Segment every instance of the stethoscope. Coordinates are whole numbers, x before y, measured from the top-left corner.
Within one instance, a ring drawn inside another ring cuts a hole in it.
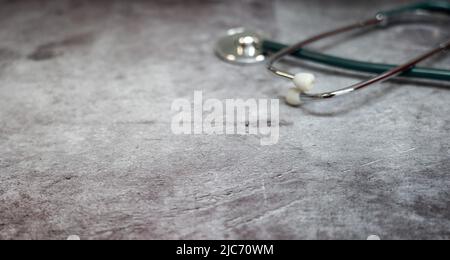
[[[450,82],[450,70],[419,67],[415,66],[421,62],[450,49],[450,40],[440,44],[433,49],[414,58],[400,65],[373,63],[338,57],[320,53],[304,47],[323,39],[353,30],[374,28],[378,27],[383,28],[401,23],[420,22],[435,21],[438,17],[437,13],[450,14],[450,1],[430,1],[406,6],[388,11],[380,12],[373,18],[323,33],[302,41],[289,47],[280,43],[265,39],[261,34],[241,28],[229,30],[228,35],[219,40],[215,49],[218,56],[228,62],[235,64],[252,64],[267,61],[267,69],[279,77],[293,81],[295,88],[291,88],[286,96],[286,101],[291,105],[301,105],[306,100],[317,100],[331,98],[348,94],[374,84],[383,82],[398,76],[411,78],[444,81]],[[315,80],[315,75],[308,73],[300,73],[294,74],[277,68],[275,64],[290,55],[294,57],[343,69],[376,74],[379,74],[369,79],[348,87],[328,92],[318,93],[311,93]]]

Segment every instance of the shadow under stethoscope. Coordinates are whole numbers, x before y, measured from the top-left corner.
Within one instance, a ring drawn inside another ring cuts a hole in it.
[[[393,96],[391,99],[395,101],[395,95],[407,95],[401,89],[412,88],[431,88],[444,91],[450,91],[450,84],[446,82],[419,79],[405,78],[399,77],[380,84],[376,84],[363,90],[347,95],[330,99],[308,101],[296,108],[300,109],[305,113],[311,115],[325,117],[332,117],[349,113],[365,106],[373,106],[384,99],[388,99]],[[297,59],[289,59],[284,62],[284,66],[294,66],[303,70],[314,72],[321,75],[318,79],[318,86],[322,91],[328,84],[331,88],[335,88],[337,84],[347,85],[345,83],[351,80],[357,81],[366,79],[372,75],[365,73],[361,73],[326,67],[322,65],[314,64],[310,62],[301,61]],[[437,61],[445,58],[443,54],[433,59]],[[284,99],[284,96],[279,96],[280,99]],[[293,84],[290,82],[286,81],[286,84]]]

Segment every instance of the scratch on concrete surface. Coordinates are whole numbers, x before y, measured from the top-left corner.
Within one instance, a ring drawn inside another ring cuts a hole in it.
[[[364,167],[372,165],[382,161],[384,161],[384,159],[378,159],[380,160],[376,160],[362,165],[359,167]]]
[[[372,161],[355,167],[355,168],[343,171],[343,173],[347,173],[355,170],[356,169],[367,167],[375,164],[390,160],[394,160],[393,159],[403,155],[417,150],[419,148],[412,148],[403,151],[397,152],[388,156],[386,158],[375,160]]]
[[[299,203],[299,200],[296,200],[288,204],[278,207],[279,208],[265,210],[264,213],[258,216],[251,218],[245,220],[234,224],[233,225],[237,227],[240,226],[245,225],[250,223],[259,221],[269,216],[271,216],[276,215],[285,210],[298,203]]]

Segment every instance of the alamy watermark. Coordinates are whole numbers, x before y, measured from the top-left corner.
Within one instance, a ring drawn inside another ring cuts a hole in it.
[[[195,90],[193,102],[187,99],[177,99],[172,104],[171,110],[175,114],[172,119],[171,129],[173,133],[179,135],[184,134],[188,135],[192,134],[221,135],[254,135],[260,137],[260,144],[264,146],[277,144],[280,136],[279,115],[279,99],[250,99],[246,100],[238,99],[227,99],[223,101],[216,99],[211,99],[203,100],[203,92]]]

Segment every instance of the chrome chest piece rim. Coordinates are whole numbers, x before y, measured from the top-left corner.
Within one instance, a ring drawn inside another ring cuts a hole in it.
[[[230,63],[237,64],[254,64],[264,62],[266,57],[263,52],[263,39],[260,33],[252,31],[247,30],[243,28],[238,28],[229,30],[227,35],[219,40],[216,45],[215,50],[216,54],[222,59]]]

